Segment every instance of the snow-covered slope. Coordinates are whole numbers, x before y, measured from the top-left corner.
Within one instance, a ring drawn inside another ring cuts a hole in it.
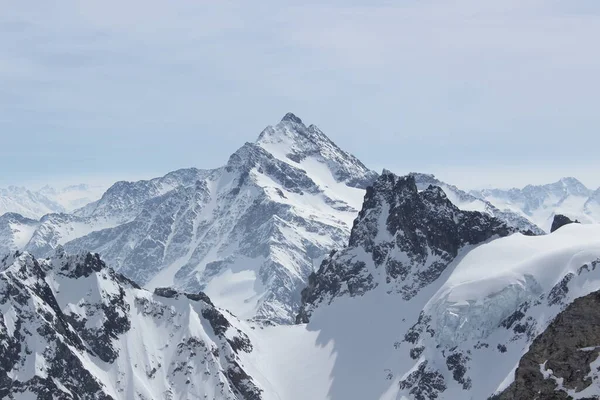
[[[7,213],[16,213],[28,218],[36,219],[48,213],[61,212],[65,211],[64,207],[57,202],[47,197],[41,193],[32,191],[22,187],[11,186],[4,189],[0,187],[0,215]]]
[[[260,400],[262,390],[246,372],[238,353],[252,352],[252,345],[247,336],[236,327],[237,320],[220,312],[205,294],[180,294],[170,290],[158,290],[153,293],[142,290],[129,280],[107,268],[97,255],[69,256],[60,251],[49,260],[37,260],[27,253],[3,258],[0,262],[0,340],[0,397],[7,399],[59,398],[64,399],[195,399]]]
[[[366,191],[362,208],[354,223],[346,248],[330,253],[309,280],[298,321],[307,323],[277,326],[239,320],[215,307],[203,292],[158,289],[150,293],[109,268],[95,255],[68,256],[61,248],[47,260],[37,260],[27,253],[0,259],[0,343],[0,393],[1,397],[34,398],[45,391],[68,398],[143,399],[166,399],[361,400],[485,399],[497,393],[502,400],[518,398],[532,388],[564,398],[596,395],[594,379],[583,376],[597,369],[600,314],[591,316],[593,324],[574,331],[585,312],[594,312],[594,296],[573,303],[575,299],[600,290],[600,225],[568,224],[548,235],[530,236],[486,212],[461,210],[450,201],[448,191],[436,186],[419,187],[414,175],[399,177],[385,170]],[[235,270],[242,260],[254,268],[253,260],[280,262],[306,243],[289,231],[300,231],[305,221],[324,220],[325,205],[344,208],[339,202],[315,201],[348,189],[329,182],[309,183],[298,166],[283,162],[254,143],[241,148],[224,167],[191,186],[181,186],[142,203],[140,214],[125,224],[98,232],[117,231],[126,244],[141,236],[159,238],[157,231],[169,221],[191,220],[191,227],[169,235],[164,243],[202,255],[201,243],[223,239],[235,260],[206,283],[206,289],[214,289],[215,280],[230,293],[219,298],[223,303],[245,290]],[[309,217],[297,213],[300,200],[315,208]],[[266,247],[268,258],[252,258],[246,251]],[[155,257],[140,248],[139,256],[149,264]],[[210,225],[202,239],[195,236],[204,222]],[[224,235],[226,216],[232,220],[233,230]],[[16,226],[28,225],[14,216],[9,221]],[[267,272],[279,277],[280,265]],[[533,376],[531,385],[522,386],[522,380]],[[201,219],[219,213],[219,221]],[[279,185],[265,186],[265,176]],[[186,240],[198,240],[198,246],[190,246]],[[530,375],[537,362],[540,371]]]
[[[179,187],[183,187],[193,186],[197,181],[205,178],[211,172],[192,168],[174,171],[162,177],[149,180],[145,180],[133,182],[121,181],[114,184],[96,201],[89,203],[73,212],[73,214],[79,217],[94,217],[124,222],[128,222],[140,213],[141,208],[146,201],[165,194]]]
[[[62,206],[66,212],[71,212],[84,206],[101,198],[107,187],[99,185],[78,184],[80,185],[73,185],[58,189],[47,185],[40,189],[37,193],[41,194]]]
[[[331,249],[342,247],[347,241],[352,223],[360,207],[366,186],[378,176],[354,157],[340,149],[314,125],[307,126],[294,114],[287,114],[279,124],[265,128],[255,143],[247,143],[232,155],[225,167],[206,171],[191,169],[176,171],[162,178],[131,183],[119,182],[109,189],[101,199],[75,212],[76,218],[96,218],[120,222],[113,228],[95,231],[64,243],[69,251],[95,251],[118,270],[141,284],[150,287],[170,285],[187,290],[204,290],[220,305],[245,318],[268,319],[279,322],[292,322],[300,304],[300,292],[310,274]]]
[[[497,189],[488,189],[470,192],[474,196],[487,201],[501,210],[511,211],[521,215],[548,232],[555,214],[561,214],[584,223],[595,223],[600,222],[599,191],[593,192],[575,178],[568,177],[551,184],[541,185],[529,185],[521,189],[514,188],[509,190]]]
[[[58,189],[48,186],[36,191],[31,190],[21,187],[11,186],[4,189],[0,189],[0,215],[7,213],[14,213],[19,214],[27,218],[38,219],[47,214],[52,213],[59,213],[70,212],[100,198],[106,188],[101,186],[93,186],[82,184]]]
[[[502,389],[513,380],[515,367],[533,339],[545,330],[554,317],[574,299],[600,289],[600,244],[600,226],[571,224],[549,235],[528,238],[517,234],[480,247],[468,253],[424,308],[422,317],[412,330],[415,334],[407,344],[412,349],[423,347],[430,351],[424,351],[419,360],[439,369],[453,360],[458,363],[452,372],[461,371],[461,379],[448,380],[445,396],[454,398],[467,390],[476,398],[482,398]],[[446,354],[440,354],[439,349],[445,349]],[[434,336],[422,334],[427,331]]]
[[[39,221],[27,218],[19,214],[11,213],[6,213],[0,216],[0,255],[4,255],[24,248],[29,242],[39,225]]]
[[[80,217],[70,214],[60,213],[62,214],[48,214],[42,217],[37,224],[36,229],[30,237],[26,245],[19,249],[27,251],[36,256],[41,257],[51,255],[57,247],[65,244],[75,239],[96,231],[113,227],[118,224],[118,220],[92,216],[93,217]]]
[[[306,331],[317,335],[316,345],[328,345],[337,358],[326,368],[333,381],[321,398],[418,399],[485,399],[507,387],[514,378],[514,370],[536,336],[543,332],[556,315],[575,299],[600,289],[600,225],[569,224],[549,235],[529,236],[517,233],[490,241],[485,239],[507,233],[484,214],[478,214],[475,225],[471,223],[473,216],[461,216],[455,207],[437,199],[444,192],[431,188],[416,194],[410,177],[400,178],[385,173],[367,195],[364,206],[354,226],[348,247],[325,260],[318,272],[310,280],[310,286],[303,294],[304,304],[298,321],[309,321]],[[299,336],[298,346],[309,337],[307,333]]]

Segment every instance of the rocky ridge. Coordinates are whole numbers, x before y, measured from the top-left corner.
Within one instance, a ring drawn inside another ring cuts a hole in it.
[[[34,396],[40,399],[150,399],[154,398],[177,399],[202,398],[260,400],[262,391],[244,370],[238,353],[252,351],[252,346],[247,336],[232,325],[236,323],[234,318],[227,317],[214,307],[207,295],[156,292],[152,293],[143,290],[130,280],[106,267],[97,254],[67,255],[61,249],[50,259],[39,260],[26,253],[4,257],[0,262],[0,341],[5,344],[0,347],[0,398],[16,399]]]
[[[544,332],[534,339],[526,354],[522,357],[516,370],[514,382],[500,394],[493,396],[493,400],[529,399],[536,400],[600,399],[600,312],[600,292],[595,292],[576,299],[557,315]]]
[[[355,221],[347,247],[325,259],[317,272],[310,275],[308,288],[303,291],[303,308],[297,318],[297,322],[308,322],[312,309],[322,303],[329,303],[339,296],[359,296],[379,286],[385,287],[386,292],[398,294],[405,300],[409,300],[417,294],[419,290],[435,281],[455,258],[463,247],[476,245],[496,237],[506,236],[517,231],[501,220],[480,212],[459,210],[440,187],[431,185],[419,192],[414,175],[399,177],[385,170],[372,187],[368,187],[362,210]]]

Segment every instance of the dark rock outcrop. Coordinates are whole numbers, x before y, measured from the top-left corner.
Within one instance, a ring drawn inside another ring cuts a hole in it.
[[[569,218],[568,217],[561,214],[556,214],[554,217],[551,228],[551,233],[555,231],[565,225],[567,225],[573,223],[578,223],[580,222],[576,220],[574,221]]]
[[[135,385],[150,387],[142,379],[166,379],[169,394],[181,393],[173,396],[155,392],[150,396],[135,396],[141,398],[199,398],[203,385],[218,387],[219,399],[262,399],[262,391],[244,369],[238,356],[240,352],[250,353],[254,349],[248,336],[239,329],[235,329],[224,315],[215,308],[204,293],[191,294],[181,293],[169,288],[160,288],[152,295],[106,266],[97,254],[72,255],[60,248],[52,258],[39,260],[28,253],[16,253],[0,258],[0,396],[3,400],[18,398],[104,400],[130,398],[122,384],[130,379],[127,374],[139,374]],[[131,357],[139,341],[140,330],[150,337],[166,330],[168,337],[157,346],[152,340],[142,343],[146,359]],[[196,330],[181,333],[190,319],[198,320],[201,326],[215,331],[209,341],[196,335]],[[117,382],[110,382],[117,390],[110,390],[105,374],[98,374],[99,368],[120,377]],[[196,376],[202,383],[198,388],[191,382]],[[172,343],[177,351],[166,350]],[[178,336],[182,338],[179,343],[173,341]],[[182,379],[185,385],[177,385]]]
[[[577,299],[558,315],[545,331],[534,340],[528,351],[522,358],[515,373],[515,380],[505,391],[490,398],[496,400],[530,399],[535,400],[555,400],[572,398],[565,390],[572,390],[577,393],[593,385],[598,386],[598,372],[596,368],[592,369],[590,365],[600,357],[600,292],[595,292]],[[590,395],[589,399],[596,398]]]
[[[308,286],[302,293],[303,305],[297,319],[298,323],[307,322],[314,306],[322,302],[326,302],[343,295],[359,296],[381,285],[385,286],[388,293],[398,293],[406,300],[411,299],[424,287],[436,280],[465,246],[480,244],[494,237],[505,236],[517,231],[501,220],[484,213],[460,210],[448,199],[442,188],[432,185],[422,191],[418,189],[413,175],[399,177],[385,170],[373,185],[368,187],[362,209],[354,223],[348,246],[324,260],[318,272],[310,276]]]

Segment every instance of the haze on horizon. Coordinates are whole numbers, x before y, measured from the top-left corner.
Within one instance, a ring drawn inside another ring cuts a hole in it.
[[[290,110],[307,122],[316,124],[334,141],[376,171],[385,167],[399,173],[414,171],[435,173],[440,178],[463,187],[508,186],[553,182],[563,176],[575,176],[591,188],[599,187],[597,151],[600,145],[598,104],[600,89],[600,53],[595,51],[600,33],[600,3],[590,0],[507,1],[487,5],[473,0],[441,1],[297,1],[249,3],[238,1],[97,1],[81,2],[64,0],[54,4],[33,0],[15,2],[0,0],[0,45],[4,52],[0,65],[0,186],[111,182],[115,180],[149,178],[183,167],[213,168],[224,164],[230,154],[247,141],[254,141],[265,126],[275,124]]]

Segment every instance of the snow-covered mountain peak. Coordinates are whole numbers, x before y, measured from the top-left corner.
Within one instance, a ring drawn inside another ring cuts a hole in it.
[[[567,195],[582,196],[589,196],[593,192],[580,181],[573,177],[564,177],[556,182],[545,185],[528,185],[522,190],[526,191],[535,192],[541,190],[545,190],[553,194],[565,196]]]
[[[365,188],[376,178],[377,174],[369,169],[355,157],[340,148],[315,125],[305,126],[300,119],[292,114],[292,116],[286,115],[279,124],[267,127],[260,135],[256,143],[277,158],[296,167],[310,171],[312,167],[316,167],[315,163],[324,165],[337,182],[342,182],[351,187]]]
[[[560,181],[563,185],[563,186],[567,188],[575,193],[588,194],[590,190],[580,181],[577,179],[573,177],[564,177],[560,179]]]
[[[574,177],[565,177],[553,183],[542,185],[528,185],[521,189],[515,188],[506,190],[502,189],[488,189],[470,192],[470,194],[476,197],[489,202],[501,210],[515,212],[526,218],[548,232],[549,232],[555,214],[562,214],[572,219],[576,219],[584,223],[592,223],[600,221],[600,208],[591,206],[594,192]]]
[[[294,114],[288,113],[276,126],[268,126],[262,131],[257,140],[256,143],[268,150],[279,150],[273,152],[276,157],[282,152],[316,150],[315,148],[320,146],[324,142],[331,142],[328,137],[319,130],[313,125],[306,127],[300,118],[296,117]]]
[[[183,169],[152,180],[116,183],[97,201],[77,211],[71,224],[59,215],[48,217],[35,232],[26,248],[41,256],[62,244],[71,252],[87,250],[97,252],[118,271],[149,288],[173,286],[186,291],[205,290],[216,304],[233,312],[241,318],[255,318],[281,322],[292,322],[300,304],[300,293],[308,276],[331,250],[347,243],[353,221],[361,206],[366,187],[377,175],[354,157],[337,146],[314,125],[307,127],[296,117],[288,116],[274,126],[267,127],[256,142],[243,144],[222,167],[212,170]],[[58,229],[43,224],[57,218]],[[94,226],[85,231],[79,222]]]
[[[281,122],[289,122],[297,124],[303,124],[302,120],[294,114],[290,112],[289,112],[282,118]]]

